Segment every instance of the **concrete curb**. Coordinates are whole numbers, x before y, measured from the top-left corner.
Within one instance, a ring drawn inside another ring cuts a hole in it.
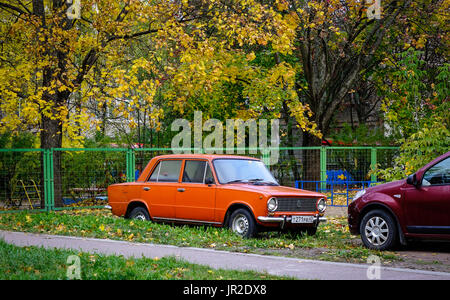
[[[356,264],[332,262],[253,254],[251,254],[209,249],[152,244],[137,243],[103,239],[48,235],[18,232],[0,231],[0,238],[8,243],[20,246],[35,246],[47,248],[60,248],[107,255],[122,255],[126,257],[146,257],[151,258],[171,256],[196,264],[206,265],[216,269],[252,270],[277,275],[288,276],[301,279],[346,280],[362,280],[369,279],[368,274],[378,274],[381,280],[450,280],[450,273],[397,268],[381,267],[374,273],[369,273],[375,270],[373,265]]]

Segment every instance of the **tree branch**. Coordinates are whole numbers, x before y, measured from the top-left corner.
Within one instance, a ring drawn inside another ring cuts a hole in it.
[[[20,15],[25,14],[27,13],[21,9],[20,8],[10,4],[6,3],[4,3],[0,2],[0,8],[13,10],[14,11],[19,13]]]
[[[155,33],[159,30],[157,29],[151,29],[144,31],[135,33],[133,34],[128,34],[120,36],[112,36],[106,40],[106,43],[119,39],[125,39],[125,40],[138,37],[152,33]]]
[[[21,0],[16,0],[20,5],[23,9],[25,9],[28,14],[32,14],[32,12],[28,9],[26,5],[23,4]]]

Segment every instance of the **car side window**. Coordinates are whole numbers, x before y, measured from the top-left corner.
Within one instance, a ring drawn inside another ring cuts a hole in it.
[[[150,177],[149,181],[154,182],[178,182],[181,166],[181,160],[164,160],[159,162],[155,169]]]
[[[161,162],[158,162],[157,166],[154,169],[149,179],[150,182],[157,182],[159,171],[161,166]]]
[[[205,174],[205,183],[214,183],[214,177],[212,173],[212,171],[209,165],[210,164],[207,164],[207,168]]]
[[[188,160],[185,162],[185,166],[183,175],[182,182],[187,183],[204,183],[205,170],[206,164],[207,166],[206,161],[192,160]]]
[[[437,185],[446,185],[450,184],[450,158],[446,158],[446,159],[436,164],[432,167],[428,169],[425,173],[423,177],[422,185],[424,186]]]

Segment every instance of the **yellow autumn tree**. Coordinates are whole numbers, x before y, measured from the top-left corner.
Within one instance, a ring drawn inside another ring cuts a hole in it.
[[[129,48],[135,40],[155,34],[159,31],[174,32],[172,28],[178,5],[168,5],[165,1],[148,4],[138,0],[121,1],[91,0],[75,1],[71,4],[62,0],[36,0],[26,3],[16,0],[0,3],[0,33],[2,37],[0,76],[1,119],[0,128],[2,132],[35,127],[39,130],[41,148],[60,148],[63,144],[63,137],[75,143],[83,138],[82,134],[93,121],[85,104],[102,92],[102,96],[93,100],[97,105],[112,105],[114,113],[126,115],[137,107],[137,98],[146,105],[151,105],[154,91],[157,85],[156,81],[139,77],[137,73],[149,73],[153,71],[152,60],[129,56]],[[56,206],[61,203],[60,152],[55,152],[54,162],[55,178],[55,194]]]
[[[69,2],[62,0],[37,0],[27,3],[20,0],[0,1],[2,46],[1,53],[0,87],[1,107],[0,131],[34,127],[39,129],[41,148],[61,148],[63,139],[77,143],[84,137],[80,133],[97,120],[89,113],[87,102],[101,108],[108,106],[114,114],[127,118],[134,111],[146,106],[152,106],[154,95],[163,85],[170,85],[166,98],[182,111],[186,101],[201,96],[206,99],[212,91],[223,91],[223,83],[245,82],[243,95],[252,103],[250,109],[241,110],[251,116],[259,113],[263,107],[268,107],[276,114],[277,101],[283,97],[294,100],[292,91],[295,75],[289,65],[282,63],[263,69],[252,63],[254,55],[250,48],[270,46],[273,51],[285,54],[290,53],[296,25],[291,16],[281,14],[269,4],[254,0],[238,1],[147,1],[131,0],[116,1],[98,0],[82,0]],[[160,109],[154,109],[151,116],[154,120],[163,113]],[[300,116],[307,107],[297,106],[296,111]],[[306,117],[298,119],[305,127],[309,125]],[[130,120],[131,128],[135,124]]]
[[[216,118],[224,120],[231,118],[247,119],[252,118],[280,118],[283,107],[287,104],[289,112],[287,117],[294,117],[297,125],[303,130],[315,135],[320,136],[317,126],[308,119],[313,115],[308,105],[301,102],[296,92],[295,82],[296,76],[295,66],[273,58],[279,55],[292,55],[293,51],[297,24],[292,15],[283,13],[279,8],[285,2],[277,0],[273,1],[205,1],[204,18],[197,20],[193,29],[186,38],[193,46],[178,54],[179,62],[176,67],[170,66],[167,70],[167,74],[172,79],[171,84],[163,96],[177,112],[192,116],[195,110],[202,110],[204,118]],[[188,6],[192,9],[199,2],[189,1]]]
[[[1,38],[0,61],[0,132],[11,131],[33,128],[38,129],[41,148],[61,148],[64,140],[76,145],[83,137],[83,132],[97,120],[90,114],[89,105],[101,109],[107,107],[117,116],[129,117],[131,113],[144,107],[152,107],[155,93],[164,86],[172,85],[166,99],[181,107],[188,96],[202,95],[206,96],[218,79],[227,81],[245,80],[250,83],[246,87],[246,96],[257,102],[273,86],[284,92],[292,80],[292,72],[286,69],[286,65],[278,65],[267,71],[251,67],[252,54],[246,51],[247,47],[271,45],[281,53],[286,53],[290,50],[289,40],[293,33],[286,19],[267,5],[255,0],[238,1],[200,0],[196,1],[176,0],[143,1],[137,0],[77,0],[69,2],[62,0],[35,0],[28,2],[20,0],[0,1],[0,32]],[[55,180],[55,196],[57,206],[61,199],[58,189],[61,185],[59,151],[54,156]],[[150,110],[154,120],[163,113],[159,108]],[[273,93],[267,102],[271,103],[281,94]],[[234,62],[242,63],[242,68],[236,69]],[[207,78],[211,71],[215,72],[216,77]],[[257,112],[256,105],[249,112]],[[135,125],[131,118],[130,127]]]

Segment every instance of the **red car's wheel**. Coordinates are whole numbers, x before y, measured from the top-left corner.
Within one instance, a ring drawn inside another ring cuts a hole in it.
[[[397,242],[397,231],[396,224],[394,220],[391,215],[382,210],[377,209],[368,212],[363,218],[360,225],[360,232],[363,243],[368,248],[376,250],[385,250],[394,247]]]

